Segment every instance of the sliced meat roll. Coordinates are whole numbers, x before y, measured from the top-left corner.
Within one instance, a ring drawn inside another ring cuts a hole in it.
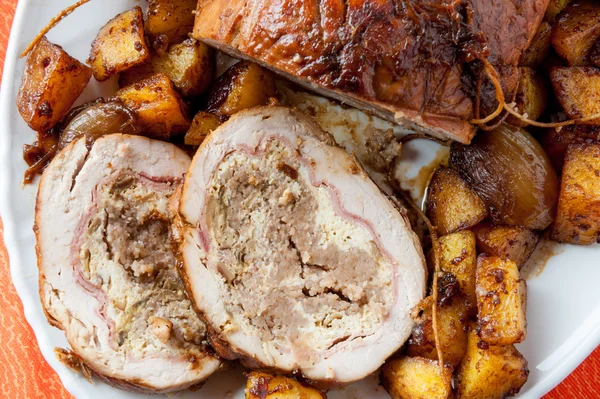
[[[222,357],[239,358],[249,367],[273,368],[283,372],[300,372],[307,378],[325,385],[345,384],[362,378],[373,372],[406,341],[411,331],[410,311],[424,296],[426,275],[422,249],[403,212],[396,209],[368,177],[356,160],[334,144],[334,140],[305,115],[280,107],[254,109],[236,115],[209,136],[198,151],[186,176],[179,204],[178,238],[184,276],[189,293],[209,328],[209,339]]]
[[[187,388],[202,381],[219,368],[220,363],[205,345],[205,326],[193,310],[177,272],[176,261],[170,246],[167,202],[190,165],[190,158],[174,145],[141,137],[116,134],[100,138],[90,149],[83,138],[68,146],[53,160],[43,174],[39,188],[35,216],[41,300],[49,321],[64,331],[74,354],[86,367],[115,385],[150,392],[169,392]]]

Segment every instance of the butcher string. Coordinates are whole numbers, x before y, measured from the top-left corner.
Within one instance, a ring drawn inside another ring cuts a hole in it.
[[[496,99],[498,102],[498,106],[495,111],[486,117],[481,119],[475,119],[471,120],[471,123],[479,125],[484,125],[496,118],[504,111],[523,122],[529,125],[544,128],[551,128],[562,127],[581,123],[600,118],[600,112],[590,116],[576,119],[570,119],[565,121],[548,123],[532,120],[521,114],[514,109],[514,105],[506,103],[506,100],[501,85],[499,76],[497,71],[491,63],[487,59],[483,58],[480,60],[483,64],[485,73],[495,87]]]
[[[38,34],[31,42],[28,46],[23,52],[20,56],[20,58],[27,56],[43,37],[63,19],[69,15],[78,8],[83,5],[89,2],[91,0],[79,0],[78,2],[66,8],[53,18],[50,21]]]
[[[440,268],[440,247],[436,228],[422,210],[412,200],[408,194],[407,195],[400,185],[395,179],[391,179],[396,192],[404,199],[404,201],[425,223],[429,232],[432,245],[432,249],[434,269],[432,289],[433,304],[432,305],[432,325],[439,366],[442,372],[445,366],[439,338],[438,325],[438,277],[441,271]]]

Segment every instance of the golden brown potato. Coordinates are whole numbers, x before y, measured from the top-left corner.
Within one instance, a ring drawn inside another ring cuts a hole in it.
[[[466,351],[467,337],[468,307],[464,296],[459,292],[438,306],[438,335],[442,354],[444,362],[454,367],[460,363]],[[418,356],[437,361],[438,357],[435,341],[432,318],[432,311],[433,297],[428,297],[419,304],[421,311],[415,322],[407,347],[407,355],[413,357]]]
[[[552,69],[550,75],[555,94],[564,109],[566,114],[572,119],[590,117],[600,113],[600,69],[592,67],[557,67]],[[596,125],[600,124],[600,117],[586,122],[584,124]]]
[[[564,10],[569,4],[573,0],[550,0],[546,12],[544,20],[552,24],[554,22],[558,14]]]
[[[580,125],[565,126],[567,127],[548,129],[541,138],[540,142],[557,172],[561,173],[563,168],[564,160],[569,144],[600,144],[600,126]]]
[[[244,109],[269,104],[271,98],[276,97],[276,92],[274,80],[272,73],[256,64],[243,61],[229,68],[215,83],[209,97],[207,111],[223,115],[230,116]]]
[[[543,113],[546,108],[548,93],[546,80],[532,68],[526,67],[520,67],[520,78],[515,99],[516,109],[521,115],[525,115],[529,120],[537,120]],[[528,124],[511,115],[507,118],[506,122],[512,125],[523,127]]]
[[[552,228],[551,238],[556,241],[574,244],[587,245],[600,241],[600,144],[574,144],[569,147],[565,160],[557,214],[555,222]]]
[[[478,259],[476,279],[476,287],[478,314],[478,331],[482,340],[491,345],[505,345],[519,343],[525,339],[526,333],[526,284],[524,280],[520,279],[519,270],[515,262],[494,256],[480,255]]]
[[[501,346],[489,346],[480,340],[473,326],[468,335],[468,347],[467,352],[457,371],[455,382],[457,389],[457,399],[500,399],[517,394],[526,381],[529,373],[526,360],[513,345]]]
[[[42,131],[52,128],[64,117],[86,86],[92,74],[91,69],[70,56],[59,46],[51,43],[43,37],[28,57],[17,99],[17,107],[24,120],[33,130]]]
[[[539,235],[530,230],[516,226],[495,226],[484,222],[473,228],[476,237],[478,252],[493,256],[497,256],[515,262],[520,269],[526,261],[527,261],[535,249],[540,239]]]
[[[184,143],[187,145],[199,146],[209,134],[220,126],[221,120],[219,116],[206,112],[200,111],[195,116],[188,131],[187,132],[184,139]]]
[[[589,51],[595,43],[600,37],[600,3],[594,0],[578,0],[573,2],[559,15],[552,32],[552,43],[556,52],[567,61],[570,66],[578,66],[585,65],[587,61]]]
[[[144,33],[142,12],[140,7],[136,7],[118,15],[101,28],[96,38],[93,42],[91,52],[88,61],[92,67],[94,78],[99,81],[105,81],[111,76],[147,61],[150,56],[150,52],[146,44]]]
[[[528,49],[523,54],[521,60],[520,65],[534,68],[542,63],[548,55],[551,47],[551,40],[552,26],[547,22],[542,22],[539,27]]]
[[[475,234],[470,231],[461,231],[440,238],[439,242],[440,246],[440,269],[445,272],[453,274],[459,283],[460,289],[465,296],[470,305],[476,307],[476,300],[475,287],[477,258]]]
[[[148,77],[156,73],[165,73],[184,97],[194,97],[203,93],[212,82],[214,74],[214,51],[205,44],[192,39],[188,39],[181,43],[173,45],[163,55],[157,54],[152,56],[150,62],[138,66],[121,73],[119,80],[119,86],[124,87]]]
[[[326,395],[318,390],[302,384],[294,379],[283,376],[276,376],[262,372],[254,371],[247,374],[246,395],[246,399],[326,399]]]
[[[381,370],[381,380],[383,385],[393,399],[448,399],[452,393],[451,380],[452,370],[448,367],[441,369],[436,361],[419,357],[401,357],[403,358],[390,359],[385,363]]]
[[[139,122],[144,126],[145,133],[156,138],[167,139],[172,135],[180,134],[187,131],[190,125],[185,104],[177,93],[168,77],[164,74],[157,74],[155,75],[118,91],[115,96],[122,101],[125,105],[138,113]]]
[[[487,209],[484,203],[478,195],[462,180],[457,172],[448,168],[442,167],[435,172],[430,183],[427,194],[426,205],[427,214],[433,225],[435,225],[439,234],[444,235],[460,230],[468,229],[483,220],[487,215]]]
[[[597,67],[600,67],[600,38],[594,45],[590,51],[589,56],[589,62],[593,65]]]
[[[167,39],[167,43],[174,43],[180,41],[188,36],[188,33],[192,32],[195,18],[194,12],[198,3],[198,0],[148,0],[148,6],[146,18],[146,29],[148,34],[154,38],[165,35]]]

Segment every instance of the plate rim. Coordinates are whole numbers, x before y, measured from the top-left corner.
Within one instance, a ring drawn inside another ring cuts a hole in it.
[[[70,370],[65,367],[60,367],[53,350],[48,336],[43,333],[48,320],[35,317],[36,309],[41,304],[27,294],[27,282],[19,272],[17,265],[21,263],[16,236],[16,222],[11,212],[12,204],[10,192],[14,188],[10,185],[17,176],[11,176],[10,150],[12,141],[9,131],[9,113],[13,107],[10,102],[15,102],[11,95],[14,91],[16,66],[19,56],[17,45],[19,33],[25,21],[26,10],[31,6],[32,0],[18,0],[16,9],[11,29],[7,48],[0,92],[0,212],[4,228],[4,240],[7,251],[11,277],[12,281],[23,307],[25,319],[32,329],[39,349],[45,360],[59,377],[64,388],[76,398],[89,397],[89,392],[79,390],[77,382],[78,377]],[[568,356],[564,357],[562,363],[529,390],[527,397],[541,397],[558,385],[582,363],[600,343],[600,320],[585,336]]]

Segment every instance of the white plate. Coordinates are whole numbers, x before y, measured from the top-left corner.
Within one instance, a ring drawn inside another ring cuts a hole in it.
[[[32,232],[35,187],[31,185],[22,189],[21,181],[25,167],[21,154],[23,144],[32,142],[34,134],[21,119],[15,105],[15,100],[25,62],[18,59],[18,55],[49,19],[75,0],[21,0],[18,5],[9,44],[0,96],[0,211],[5,227],[5,239],[10,258],[12,278],[24,306],[25,316],[33,329],[44,357],[57,372],[68,391],[78,398],[104,398],[131,399],[145,396],[118,391],[98,381],[91,385],[58,362],[53,353],[53,348],[67,346],[63,333],[48,325],[39,301],[34,236]],[[525,398],[539,398],[566,377],[600,342],[600,290],[597,283],[600,279],[600,250],[598,246],[581,248],[565,246],[560,254],[551,259],[541,276],[528,281],[528,336],[525,344],[518,346],[529,362],[530,378],[519,397]],[[130,0],[97,0],[84,6],[56,27],[48,36],[51,41],[61,45],[72,55],[81,60],[87,59],[90,44],[99,28],[119,12],[146,2]],[[179,396],[202,399],[230,397],[242,398],[244,379],[238,371],[213,376],[200,392]],[[330,395],[330,398],[388,398],[374,376],[366,381]],[[79,102],[92,99],[114,88],[115,81],[101,84],[91,83]],[[417,146],[417,151],[429,151],[430,158],[432,150]]]

